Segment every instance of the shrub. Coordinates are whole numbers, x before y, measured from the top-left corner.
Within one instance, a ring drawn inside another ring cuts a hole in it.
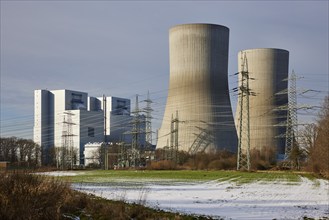
[[[236,161],[231,159],[222,159],[218,160],[214,160],[208,164],[208,169],[215,170],[224,170],[231,169],[236,167]]]
[[[198,153],[194,155],[190,155],[190,157],[187,161],[183,166],[186,169],[200,169],[198,170],[209,169],[215,170],[222,169],[235,169],[236,167],[236,155],[231,153],[227,151],[220,151],[218,152],[202,153]]]
[[[31,174],[21,173],[16,172],[11,174],[5,173],[0,180],[0,219],[58,219],[60,216],[60,210],[70,190],[67,184],[54,180],[56,179],[48,178]]]
[[[152,161],[148,167],[148,169],[155,170],[171,170],[176,169],[177,166],[176,165],[173,161],[166,160],[162,160],[160,161]]]

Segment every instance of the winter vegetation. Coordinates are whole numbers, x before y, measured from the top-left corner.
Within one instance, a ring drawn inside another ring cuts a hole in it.
[[[329,158],[329,96],[327,96],[319,113],[318,119],[317,123],[308,125],[302,130],[302,142],[306,155],[307,160],[306,165],[308,170],[321,175],[329,179],[329,162],[328,164]]]
[[[41,147],[29,139],[23,139],[14,137],[4,138],[0,137],[0,161],[6,161],[10,163],[12,167],[34,168],[40,166],[41,164]]]

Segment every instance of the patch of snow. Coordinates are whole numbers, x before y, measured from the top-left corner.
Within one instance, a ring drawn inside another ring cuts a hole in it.
[[[136,183],[130,182],[94,184],[81,183],[72,185],[74,189],[113,200],[122,200],[128,202],[145,204],[147,206],[164,210],[184,213],[211,216],[215,218],[234,219],[299,219],[305,216],[315,218],[329,217],[329,182],[326,180],[317,180],[321,184],[316,184],[311,180],[302,177],[300,182],[291,184],[279,182],[255,182],[247,184],[240,184],[230,181],[225,181],[195,182],[163,184],[155,181],[150,182]]]
[[[54,171],[50,172],[43,172],[35,173],[39,175],[55,176],[74,176],[81,175],[84,173],[73,171]]]

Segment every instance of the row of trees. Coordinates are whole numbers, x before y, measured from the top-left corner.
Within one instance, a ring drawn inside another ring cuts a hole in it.
[[[10,137],[8,138],[0,138],[0,161],[7,161],[13,166],[36,167],[41,165],[41,147],[32,140],[28,139],[22,139],[15,137]]]

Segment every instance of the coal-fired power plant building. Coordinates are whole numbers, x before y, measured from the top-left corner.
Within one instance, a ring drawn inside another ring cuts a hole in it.
[[[289,52],[281,49],[264,48],[260,49],[252,49],[240,51],[238,57],[239,73],[243,71],[247,71],[249,75],[249,87],[251,95],[249,96],[250,132],[250,152],[257,151],[263,155],[269,155],[268,153],[284,154],[285,146],[285,133],[286,129],[285,124],[287,120],[287,114],[288,94],[287,94],[289,63]],[[238,99],[235,121],[239,138],[240,122],[240,103],[242,94],[240,91]],[[242,152],[246,150],[247,142],[246,136],[242,134]],[[239,86],[241,86],[242,75],[239,74]],[[246,112],[248,110],[243,107],[242,111]]]
[[[237,135],[234,123],[229,94],[228,81],[228,62],[229,40],[229,29],[224,26],[212,24],[185,24],[172,27],[169,34],[170,75],[168,96],[163,121],[158,133],[158,137],[157,148],[163,148],[167,147],[194,153],[199,151],[226,150],[236,152],[237,148]]]

